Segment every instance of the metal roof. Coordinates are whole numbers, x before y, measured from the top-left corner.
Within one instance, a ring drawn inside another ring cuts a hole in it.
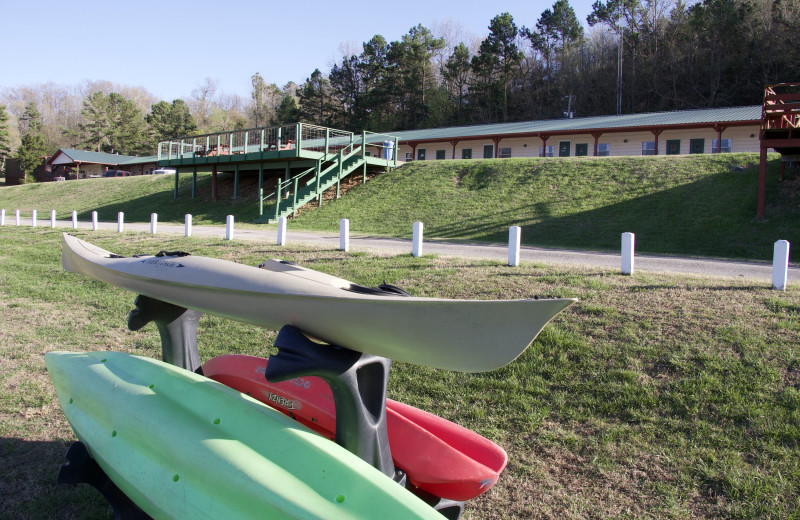
[[[711,125],[717,123],[760,123],[761,115],[761,105],[750,106],[622,115],[601,116],[567,119],[559,119],[480,125],[412,130],[392,132],[401,142],[414,141],[422,141],[489,136],[500,136],[508,134],[575,133],[588,133],[594,131],[619,131],[645,127],[693,126]]]
[[[60,153],[64,154],[76,163],[93,163],[111,165],[118,165],[122,163],[134,159],[138,157],[131,156],[98,152],[79,150],[74,149],[60,148],[58,152],[54,154],[53,159]]]
[[[119,163],[120,166],[127,165],[134,165],[141,164],[156,163],[158,159],[156,155],[151,156],[137,157],[133,157],[130,159],[123,161]]]

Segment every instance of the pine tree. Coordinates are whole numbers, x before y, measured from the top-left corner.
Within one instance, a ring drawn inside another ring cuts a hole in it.
[[[47,146],[43,132],[43,125],[41,116],[35,104],[29,103],[26,107],[22,120],[23,125],[26,130],[21,139],[21,144],[17,151],[16,156],[19,162],[20,168],[25,174],[26,182],[33,182],[33,176],[35,169],[43,165],[44,158],[47,153]]]
[[[10,137],[8,125],[8,116],[5,105],[0,105],[0,172],[5,171],[5,161],[10,155]]]

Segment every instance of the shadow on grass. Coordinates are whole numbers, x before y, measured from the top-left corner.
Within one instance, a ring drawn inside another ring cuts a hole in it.
[[[766,222],[756,221],[757,167],[741,172],[727,172],[707,177],[692,183],[595,209],[560,217],[555,216],[554,202],[539,203],[524,207],[507,208],[493,213],[487,222],[497,222],[499,216],[508,215],[508,226],[521,226],[523,245],[594,250],[619,251],[622,232],[633,232],[636,236],[637,252],[772,260],[774,242],[781,239],[796,243],[800,240],[800,206],[791,196],[791,184],[798,184],[798,178],[777,182],[777,161],[772,162],[767,181],[766,206]],[[505,243],[508,239],[508,228],[498,229],[495,225],[473,220],[454,223],[448,226],[426,228],[426,235],[439,238],[455,239],[466,237],[483,242]],[[519,214],[527,214],[530,218],[519,218]]]
[[[3,479],[0,479],[0,520],[23,519],[35,520],[88,519],[108,519],[113,518],[112,510],[99,492],[88,485],[59,485],[56,480],[59,467],[66,462],[64,455],[72,441],[38,441],[23,439],[1,437],[0,442],[0,468],[3,468]]]

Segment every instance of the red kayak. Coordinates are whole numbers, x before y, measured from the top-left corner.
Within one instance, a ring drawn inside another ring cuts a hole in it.
[[[436,496],[453,500],[464,501],[475,497],[485,492],[496,483],[507,462],[507,455],[501,447],[472,431],[437,416],[402,403],[387,398],[386,409],[388,438],[395,466],[405,471],[412,484]],[[268,359],[241,355],[225,355],[211,359],[202,366],[204,375],[265,403],[286,414],[320,434],[330,439],[335,437],[335,407],[332,393],[328,385],[320,378],[312,376],[292,379],[278,383],[267,383],[265,376]]]

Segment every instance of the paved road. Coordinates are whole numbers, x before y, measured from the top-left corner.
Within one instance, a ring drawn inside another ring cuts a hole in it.
[[[770,262],[749,262],[636,254],[635,259],[635,271],[666,272],[759,280],[771,284],[772,266]],[[528,247],[522,247],[520,255],[521,261],[557,264],[577,264],[621,269],[621,255],[611,253]],[[507,244],[480,245],[432,240],[426,240],[423,245],[423,253],[466,258],[489,259],[507,262],[508,258]],[[400,253],[411,253],[411,240],[356,235],[350,234],[350,251],[376,251]],[[287,234],[287,243],[320,244],[334,249],[339,247],[339,233],[295,231],[288,229]],[[277,233],[275,229],[236,228],[234,239],[260,241],[275,244],[277,240]],[[225,226],[193,226],[193,235],[225,237]],[[157,229],[158,233],[184,235],[184,225],[159,223]],[[124,223],[125,231],[150,232],[150,223]],[[789,282],[800,279],[800,267],[791,267],[789,273]],[[105,230],[117,230],[117,222],[100,222],[98,228]],[[68,221],[57,221],[55,226],[71,228],[72,224]],[[38,219],[37,226],[50,227],[50,220]],[[91,222],[78,222],[79,229],[91,229]],[[21,225],[31,225],[30,219],[22,219]],[[7,217],[6,225],[13,224]]]

